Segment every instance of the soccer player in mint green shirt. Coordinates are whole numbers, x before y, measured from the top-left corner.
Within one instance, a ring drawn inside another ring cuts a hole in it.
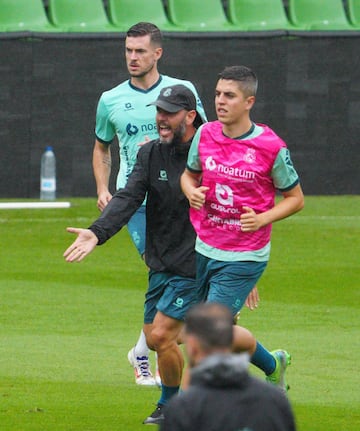
[[[181,83],[191,89],[197,100],[197,110],[206,122],[206,115],[194,85],[189,81],[179,79],[160,74],[157,67],[163,51],[162,46],[162,36],[160,30],[152,23],[141,22],[134,25],[128,30],[125,42],[125,57],[130,78],[102,94],[97,107],[95,132],[96,138],[93,153],[93,169],[96,182],[98,199],[97,206],[102,211],[110,200],[112,196],[109,190],[109,182],[111,167],[111,155],[110,146],[116,136],[119,146],[120,166],[117,178],[116,189],[124,187],[136,161],[137,153],[141,145],[158,137],[155,117],[157,108],[147,105],[157,99],[161,89],[165,87]],[[134,348],[129,351],[128,358],[135,371],[135,382],[144,385],[154,385],[155,381],[151,372],[148,358],[149,352],[144,335],[141,331],[140,337]],[[145,205],[142,205],[129,221],[127,226],[131,237],[140,255],[143,256],[145,249]]]

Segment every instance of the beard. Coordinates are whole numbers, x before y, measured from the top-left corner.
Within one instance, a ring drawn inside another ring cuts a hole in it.
[[[184,120],[177,128],[173,130],[173,134],[172,138],[164,138],[160,136],[159,137],[160,143],[162,144],[166,144],[175,146],[181,144],[186,131],[186,125]]]

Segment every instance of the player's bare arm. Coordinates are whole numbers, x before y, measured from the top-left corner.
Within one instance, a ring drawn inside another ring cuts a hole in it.
[[[300,185],[296,185],[293,189],[282,193],[283,199],[278,202],[273,208],[265,212],[257,214],[252,208],[245,206],[242,208],[243,212],[240,217],[242,231],[247,232],[254,232],[262,227],[285,218],[301,210],[304,206],[304,196]]]
[[[112,196],[108,189],[109,185],[109,181],[111,170],[111,155],[110,146],[102,143],[97,140],[95,142],[93,153],[93,170],[97,188],[97,192],[98,198],[97,205],[100,211],[104,211],[103,210],[111,199]]]
[[[98,242],[98,238],[96,236],[91,230],[87,229],[68,227],[67,230],[69,233],[73,233],[77,235],[77,239],[67,248],[63,255],[63,256],[67,262],[79,262],[83,260],[87,255],[91,253],[96,246]]]

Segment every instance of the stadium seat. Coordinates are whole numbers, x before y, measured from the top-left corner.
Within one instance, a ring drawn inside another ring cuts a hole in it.
[[[235,25],[244,28],[248,31],[281,30],[292,29],[293,27],[287,18],[282,0],[228,0],[228,13],[230,21]]]
[[[48,20],[42,0],[0,0],[0,31],[5,32],[20,32],[25,31],[48,32],[57,31]]]
[[[345,11],[342,0],[288,0],[289,15],[292,23],[298,28],[306,30],[349,30],[353,29],[348,20]]]
[[[356,29],[360,29],[360,0],[348,0],[348,6],[349,18],[351,23],[354,27]]]
[[[222,4],[222,0],[167,0],[169,19],[177,26],[181,28],[185,31],[199,31],[203,32],[210,31],[233,31],[237,30],[227,19]]]
[[[49,16],[50,19],[53,24],[64,31],[73,32],[107,32],[116,31],[116,29],[110,24],[105,11],[102,0],[48,0]]]
[[[143,21],[150,22],[156,25],[163,31],[180,31],[176,27],[170,23],[165,13],[162,0],[108,0],[108,8],[110,19],[113,25],[121,31],[126,31],[135,23]]]

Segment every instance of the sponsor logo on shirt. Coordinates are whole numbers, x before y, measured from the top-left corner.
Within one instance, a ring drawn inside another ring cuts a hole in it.
[[[154,132],[158,133],[157,128],[156,122],[154,123],[142,124],[141,127],[141,131],[144,133]]]
[[[228,205],[232,206],[233,204],[233,192],[229,185],[224,185],[220,184],[216,183],[215,193],[216,197],[219,202],[223,205]]]
[[[210,156],[206,159],[205,163],[206,169],[210,171],[212,171],[216,169],[216,163],[213,159],[212,156]]]
[[[133,125],[130,123],[128,123],[126,127],[126,131],[129,136],[133,136],[137,134],[139,130],[137,126]]]
[[[255,178],[255,172],[242,169],[235,167],[231,167],[224,165],[220,163],[216,163],[212,156],[209,156],[205,162],[205,166],[207,170],[212,171],[217,170],[218,173],[225,175],[229,177],[241,178],[243,181],[247,181],[252,182]]]
[[[216,225],[221,226],[225,229],[230,230],[235,230],[239,231],[241,228],[240,216],[241,212],[238,208],[233,207],[234,204],[233,199],[233,190],[227,185],[223,185],[216,182],[215,191],[215,197],[219,203],[213,202],[210,204],[210,208],[215,212],[213,213],[209,212],[208,217],[211,222],[212,226]]]
[[[138,126],[134,124],[128,123],[126,127],[126,131],[129,136],[132,136],[136,135],[139,131],[139,127],[140,127],[142,133],[148,133],[153,134],[158,132],[157,129],[156,123],[152,123],[144,124],[140,125],[138,128]]]

